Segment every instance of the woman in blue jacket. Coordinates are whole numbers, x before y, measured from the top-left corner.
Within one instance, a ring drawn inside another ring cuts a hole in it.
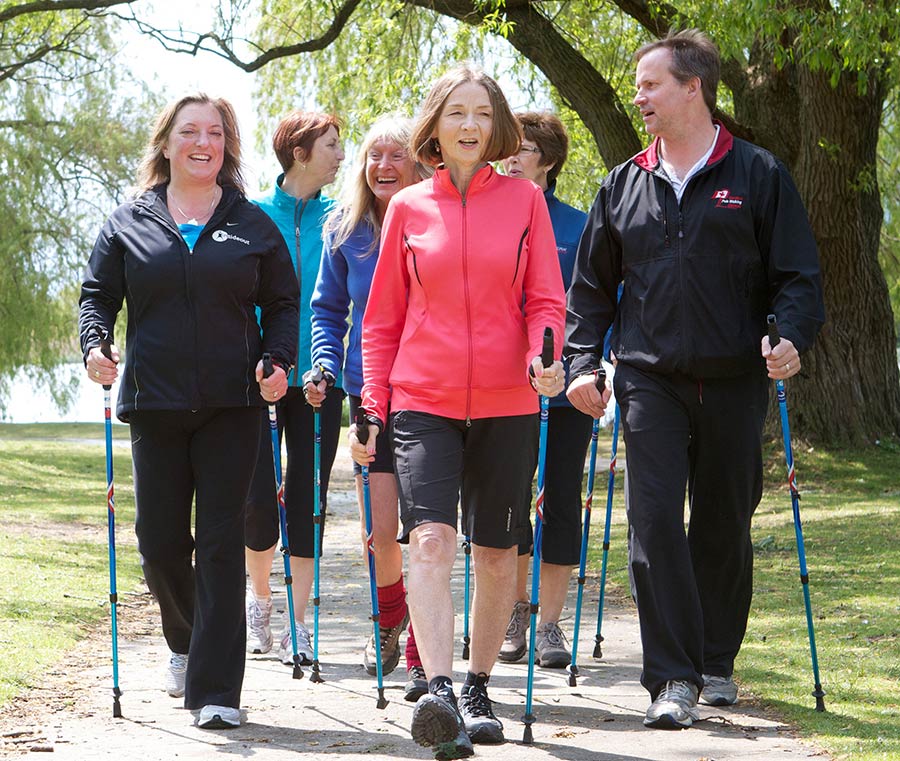
[[[408,150],[412,124],[408,118],[385,116],[374,123],[362,141],[356,166],[341,203],[326,223],[326,236],[318,278],[312,300],[312,366],[322,368],[326,375],[337,376],[343,367],[343,387],[349,396],[351,421],[359,408],[362,383],[361,329],[373,274],[378,257],[380,229],[389,201],[401,189],[422,178]],[[400,659],[399,638],[408,621],[401,552],[398,542],[398,500],[391,449],[384,446],[369,467],[373,536],[380,622],[383,673],[391,673]],[[410,627],[405,650],[407,671],[406,700],[416,701],[428,688]],[[372,676],[376,673],[374,634],[370,636],[364,651],[364,666]],[[354,462],[364,547],[366,543],[363,515],[361,469]],[[309,384],[309,403],[322,404],[327,395]],[[346,353],[344,342],[350,319]]]
[[[299,655],[303,663],[312,663],[313,651],[304,619],[314,575],[313,521],[314,507],[314,410],[305,402],[302,376],[310,370],[310,301],[321,256],[323,223],[334,202],[322,194],[322,188],[334,181],[344,156],[339,134],[340,124],[334,115],[296,110],[282,119],[273,135],[273,147],[283,171],[269,194],[255,201],[278,226],[288,247],[300,291],[300,315],[296,366],[288,369],[288,390],[277,406],[279,432],[286,440],[285,502]],[[270,433],[266,417],[260,417],[260,446],[254,481],[247,503],[246,526],[246,563],[251,585],[247,597],[247,651],[253,653],[268,653],[274,644],[270,624],[272,602],[269,578],[279,530]],[[343,395],[338,387],[321,409],[321,505],[324,518],[329,479],[339,437]],[[286,665],[294,663],[289,620],[281,632],[279,656]]]
[[[540,617],[535,642],[535,660],[541,667],[562,668],[572,662],[565,635],[558,624],[565,602],[572,570],[579,564],[581,536],[581,489],[585,457],[591,434],[592,419],[574,408],[562,394],[551,399],[550,406],[545,478],[545,502],[541,560]],[[530,180],[543,189],[551,219],[565,288],[570,286],[579,241],[587,219],[587,214],[560,201],[555,195],[556,179],[567,157],[568,139],[564,126],[555,114],[544,112],[526,112],[515,114],[523,129],[524,139],[518,153],[504,160],[504,171],[511,176]],[[527,628],[530,620],[529,597],[526,588],[531,541],[520,546],[517,579],[517,598],[499,656],[502,661],[515,662],[526,654]]]

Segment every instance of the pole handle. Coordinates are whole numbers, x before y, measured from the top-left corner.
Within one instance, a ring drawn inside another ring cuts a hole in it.
[[[777,317],[773,314],[769,314],[767,317],[768,329],[768,333],[770,348],[775,348],[780,342],[780,336],[777,325]]]
[[[270,377],[274,372],[274,368],[272,359],[270,353],[267,352],[262,354],[262,362],[263,366],[262,370],[264,379]]]
[[[356,428],[356,436],[359,442],[364,445],[367,443],[369,436],[368,422],[363,408],[358,408],[355,416]]]
[[[544,330],[543,343],[541,355],[541,362],[543,367],[546,368],[553,364],[554,354],[554,338],[552,329],[548,327]]]

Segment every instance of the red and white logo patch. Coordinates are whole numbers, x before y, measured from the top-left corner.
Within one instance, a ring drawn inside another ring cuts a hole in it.
[[[743,203],[743,198],[741,197],[731,196],[729,189],[721,189],[715,191],[712,196],[712,200],[716,201],[715,206],[717,208],[740,209]]]

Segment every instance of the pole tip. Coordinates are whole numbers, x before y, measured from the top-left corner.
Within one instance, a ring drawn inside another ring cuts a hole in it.
[[[322,677],[320,672],[320,668],[318,660],[313,660],[310,679],[311,683],[321,683],[325,681]]]
[[[303,678],[304,674],[299,662],[299,655],[294,655],[295,660],[293,668],[292,679],[299,680]]]
[[[577,687],[577,677],[579,670],[576,664],[572,663],[566,668],[569,673],[568,682],[569,687]]]
[[[822,689],[820,685],[816,685],[816,688],[812,694],[816,700],[815,712],[825,712],[826,710],[824,702],[824,697],[825,693]]]
[[[524,718],[525,723],[525,727],[523,733],[523,744],[533,744],[533,733],[531,725],[534,721],[533,715],[529,714]]]
[[[377,709],[381,710],[385,709],[389,701],[385,698],[384,693],[384,688],[378,688],[378,697],[376,705]]]
[[[115,718],[122,718],[122,712],[120,702],[118,697],[114,697],[113,716]]]
[[[468,661],[470,656],[470,650],[469,643],[464,643],[462,650],[462,660]]]

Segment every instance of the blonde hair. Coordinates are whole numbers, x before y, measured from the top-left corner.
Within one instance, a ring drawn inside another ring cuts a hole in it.
[[[376,198],[368,184],[366,174],[368,154],[374,144],[380,140],[391,142],[399,146],[409,154],[412,119],[396,114],[387,114],[377,119],[366,133],[361,143],[352,175],[345,186],[340,202],[330,214],[325,223],[326,232],[332,236],[331,246],[333,250],[345,242],[360,223],[364,220],[370,225],[374,233],[372,244],[365,256],[371,255],[377,245],[381,227],[376,208]],[[418,179],[422,179],[431,173],[417,163],[415,169]]]
[[[471,82],[483,86],[488,94],[493,113],[492,133],[480,159],[488,162],[501,160],[517,152],[521,144],[522,132],[519,122],[515,118],[501,89],[495,80],[485,73],[482,68],[471,63],[464,63],[456,66],[440,77],[434,84],[426,97],[414,127],[411,139],[413,154],[419,162],[434,167],[443,161],[436,140],[433,136],[442,110],[451,93],[460,85]]]
[[[223,163],[216,181],[223,186],[233,186],[243,193],[245,189],[242,171],[240,137],[237,117],[231,104],[223,98],[211,98],[204,93],[194,93],[182,97],[166,106],[158,116],[137,171],[137,191],[142,192],[171,179],[170,163],[163,152],[179,112],[187,105],[211,105],[217,109],[222,118],[225,141]]]

